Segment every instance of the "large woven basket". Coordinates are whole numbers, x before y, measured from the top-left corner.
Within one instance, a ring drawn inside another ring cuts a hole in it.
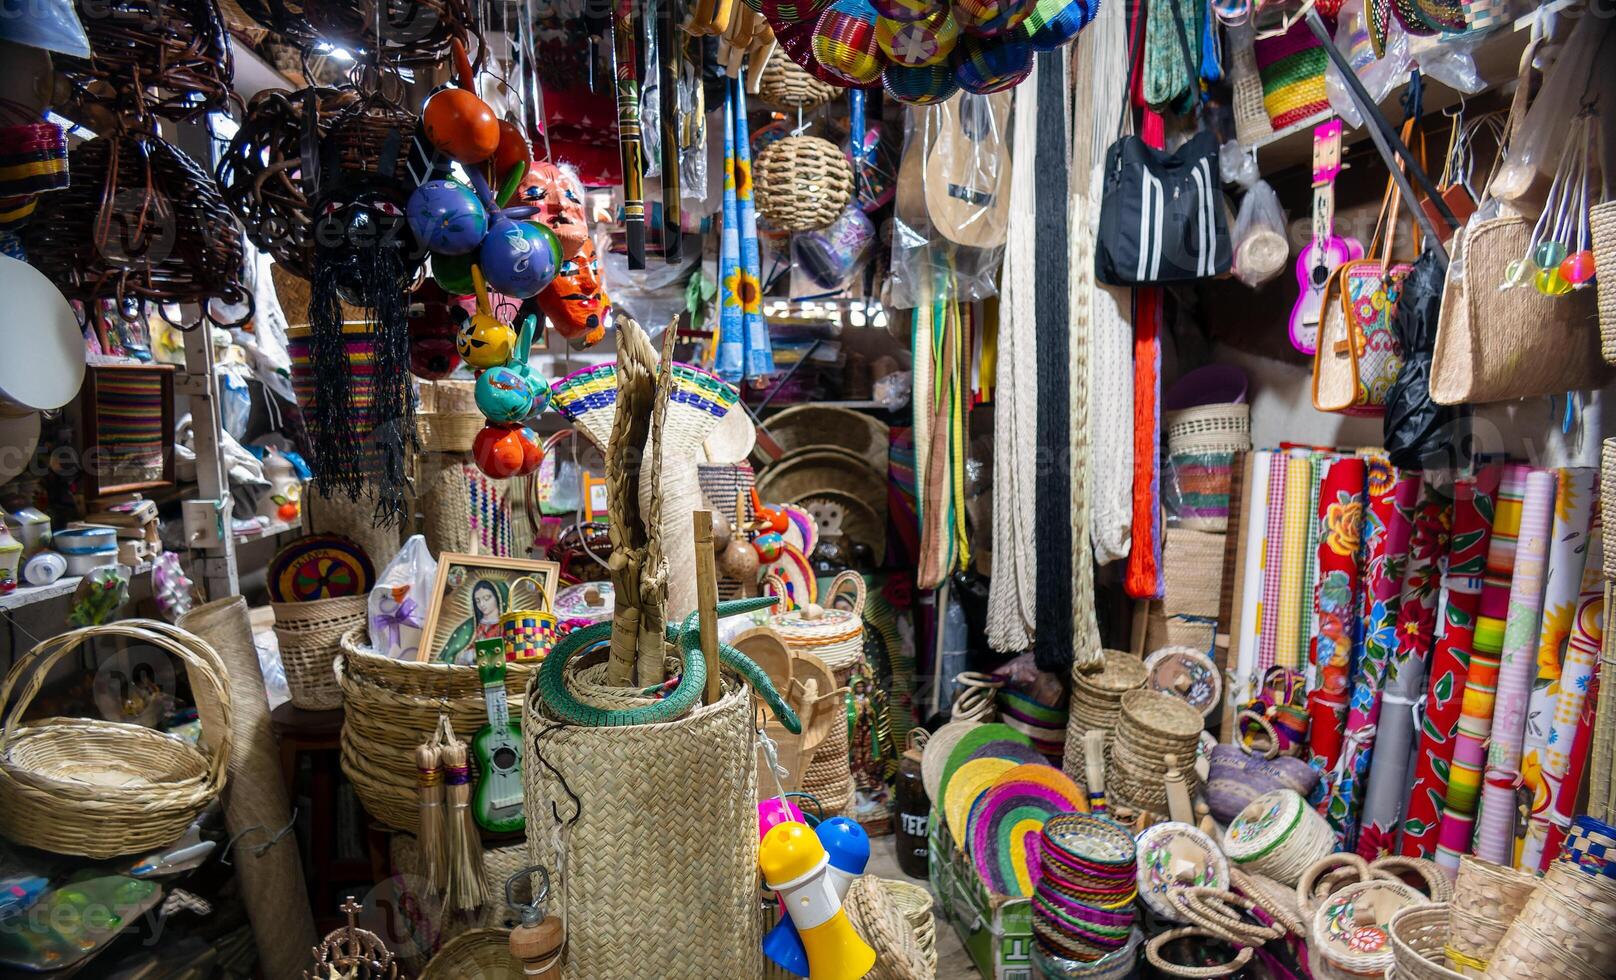
[[[369,814],[392,828],[413,833],[417,826],[418,794],[414,747],[432,738],[440,712],[447,712],[457,733],[468,738],[486,723],[486,708],[476,667],[396,660],[375,654],[368,645],[364,627],[343,635],[335,670],[346,706],[341,741],[341,767]],[[507,665],[506,688],[512,698],[519,698],[536,667],[514,662]]]
[[[480,928],[464,933],[445,944],[419,974],[419,980],[523,980],[523,965],[509,951],[509,930]]]
[[[827,817],[842,814],[852,801],[855,787],[850,764],[848,728],[847,724],[834,724],[830,733],[809,758],[802,762],[801,790],[817,799]],[[838,693],[843,706],[848,695],[845,690]]]
[[[560,725],[547,711],[537,684],[523,703],[523,728],[529,753],[523,772],[531,863],[558,868],[552,813],[562,819],[566,869],[558,890],[569,933],[562,971],[563,980],[653,976],[666,980],[759,976],[762,969],[757,857],[757,779],[749,688],[726,676],[722,697],[672,722],[604,727]],[[580,700],[600,708],[625,708],[649,703],[638,694],[604,686],[606,664],[569,671],[568,690]]]
[[[1616,880],[1583,868],[1572,860],[1554,861],[1535,892],[1517,915],[1495,950],[1484,976],[1490,980],[1522,980],[1526,978],[1552,978],[1556,980],[1597,980],[1611,975],[1612,964],[1616,962]]]
[[[771,616],[769,624],[793,652],[812,654],[821,660],[831,669],[838,685],[846,685],[853,670],[864,658],[863,612],[867,594],[862,575],[845,570],[834,578],[823,608],[814,605]],[[849,595],[850,601],[848,609],[833,608],[838,595]]]
[[[526,842],[483,849],[483,882],[486,898],[482,906],[470,916],[445,914],[440,896],[424,897],[410,890],[420,882],[417,838],[408,833],[394,833],[388,838],[392,872],[401,878],[409,900],[414,901],[421,913],[438,915],[437,921],[426,923],[436,932],[433,942],[423,947],[429,953],[434,944],[441,950],[445,944],[472,930],[508,930],[517,923],[517,915],[504,901],[506,880],[528,866]],[[531,895],[528,884],[519,882],[515,889],[517,901],[526,901]]]
[[[101,859],[159,849],[175,842],[224,787],[231,744],[231,698],[224,663],[215,650],[195,635],[160,621],[135,619],[70,631],[39,643],[13,665],[0,688],[0,705],[11,703],[0,738],[0,834],[18,843],[57,853]],[[26,723],[20,721],[52,669],[87,639],[126,639],[166,651],[184,662],[202,725],[201,746],[136,725],[81,718],[48,718]]]
[[[334,661],[341,651],[342,636],[366,623],[367,599],[363,595],[316,600],[308,602],[280,602],[271,604],[275,614],[275,630],[291,701],[297,707],[308,710],[329,710],[342,706],[342,695],[334,669]]]
[[[1616,200],[1610,200],[1589,209],[1589,221],[1596,267],[1606,270],[1616,269]],[[1607,363],[1616,364],[1616,276],[1607,271],[1605,275],[1597,277],[1597,294],[1602,356]]]
[[[1447,904],[1410,906],[1399,910],[1392,916],[1388,929],[1394,957],[1394,969],[1398,977],[1408,980],[1463,980],[1464,975],[1449,967],[1445,949],[1448,943],[1449,927],[1449,910]]]
[[[1466,855],[1461,858],[1453,898],[1449,905],[1449,945],[1454,954],[1452,958],[1459,973],[1477,977],[1482,971],[1466,964],[1488,962],[1511,923],[1526,904],[1537,887],[1537,880],[1534,876]]]

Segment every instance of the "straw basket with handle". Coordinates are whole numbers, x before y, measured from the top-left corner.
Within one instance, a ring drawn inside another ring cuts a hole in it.
[[[231,742],[231,701],[224,663],[214,649],[192,633],[158,621],[136,619],[70,631],[42,642],[17,661],[0,687],[0,705],[15,699],[0,734],[0,834],[20,844],[59,853],[100,859],[154,850],[172,844],[219,793],[225,782]],[[201,747],[137,725],[78,718],[51,718],[25,724],[21,720],[52,668],[87,640],[116,637],[135,641],[170,652],[185,664],[202,724]]]
[[[530,608],[513,608],[501,615],[501,632],[507,661],[525,661],[540,660],[548,654],[555,640],[556,622],[552,598],[545,592],[542,582],[530,576],[523,576],[511,582],[512,607],[516,606],[516,587],[525,582],[531,588],[534,600]]]
[[[306,602],[277,602],[271,604],[275,614],[275,630],[292,705],[305,710],[329,710],[342,706],[342,695],[333,667],[343,635],[366,622],[367,600],[363,595],[323,599]]]
[[[846,686],[856,665],[864,659],[863,613],[867,592],[863,577],[856,572],[843,571],[833,581],[824,607],[812,602],[798,609],[771,616],[770,625],[793,652],[811,653],[830,667],[839,686]],[[846,596],[849,608],[833,608],[838,596]]]

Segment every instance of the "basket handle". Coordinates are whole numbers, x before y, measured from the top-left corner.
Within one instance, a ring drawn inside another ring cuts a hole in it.
[[[73,630],[40,642],[14,664],[0,685],[0,705],[8,701],[25,675],[27,679],[0,728],[0,757],[8,757],[11,738],[24,713],[42,687],[51,667],[87,640],[99,637],[124,636],[164,649],[184,662],[191,681],[204,736],[210,747],[209,781],[222,785],[230,754],[232,709],[225,666],[219,655],[208,643],[196,635],[166,623],[142,618]]]
[[[834,578],[824,605],[829,608],[834,606],[836,597],[850,588],[852,593],[852,612],[857,616],[862,617],[867,597],[867,587],[862,575],[849,569],[840,573]]]
[[[543,582],[531,575],[525,575],[512,580],[510,584],[511,590],[514,594],[515,587],[520,583],[525,582],[530,583],[542,604],[541,610],[547,612],[553,612],[553,606],[552,597],[546,592]]]
[[[764,591],[775,596],[780,600],[774,608],[779,612],[787,612],[796,607],[788,590],[787,584],[782,576],[775,572],[770,572],[764,578]]]

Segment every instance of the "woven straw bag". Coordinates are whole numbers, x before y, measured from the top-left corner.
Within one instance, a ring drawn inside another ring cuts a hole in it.
[[[1463,980],[1464,975],[1449,967],[1445,949],[1448,943],[1449,927],[1449,910],[1446,904],[1408,906],[1393,914],[1388,929],[1397,975],[1408,980]]]
[[[830,668],[839,686],[847,684],[855,667],[864,660],[863,615],[867,592],[863,577],[856,572],[844,571],[833,580],[824,605],[810,604],[804,608],[776,614],[770,618],[769,624],[792,652],[815,655]],[[831,608],[841,594],[849,597],[849,609]]]
[[[364,595],[301,602],[279,602],[271,604],[275,614],[275,630],[292,705],[307,710],[329,710],[342,706],[342,695],[333,665],[341,649],[341,639],[347,633],[366,624],[367,599]]]
[[[1237,139],[1242,145],[1251,146],[1274,134],[1272,122],[1264,103],[1264,92],[1255,57],[1253,30],[1248,23],[1228,29],[1233,111]]]
[[[464,933],[446,943],[419,974],[419,980],[523,980],[523,964],[509,952],[509,931],[501,929],[478,928]]]
[[[526,842],[498,847],[484,847],[483,852],[483,885],[487,897],[482,907],[469,917],[445,914],[440,902],[410,893],[421,908],[440,916],[439,921],[426,923],[436,930],[435,944],[441,953],[450,942],[471,931],[480,930],[507,930],[517,923],[516,913],[504,902],[506,880],[528,866]],[[406,889],[420,882],[418,844],[414,835],[394,832],[390,837],[389,850],[392,872],[400,877]],[[520,880],[515,888],[517,901],[526,901],[531,895],[530,884]],[[422,952],[432,952],[430,946]]]
[[[834,724],[829,734],[802,766],[801,791],[817,799],[827,817],[840,815],[852,801],[855,789],[850,765],[848,724]],[[844,712],[847,694],[845,689],[834,693]]]
[[[417,771],[414,756],[416,746],[431,739],[441,713],[447,713],[456,731],[469,736],[486,723],[486,709],[477,667],[396,660],[373,653],[366,641],[363,626],[344,635],[334,669],[343,695],[345,713],[340,742],[341,767],[370,815],[393,829],[414,832],[417,825]],[[514,662],[507,664],[506,687],[511,698],[519,698],[537,666]]]
[[[523,703],[523,725],[534,764],[523,766],[530,863],[562,867],[550,814],[560,815],[566,878],[560,883],[563,919],[571,924],[562,972],[564,980],[654,975],[667,980],[759,976],[762,968],[757,859],[757,778],[748,687],[726,676],[722,697],[671,722],[603,727],[561,725],[547,712],[537,684]],[[630,690],[605,686],[605,664],[569,671],[568,688],[577,699],[607,710],[645,705],[651,701]]]
[[[847,158],[837,145],[821,138],[809,136],[788,136],[769,145],[756,158],[753,168],[756,207],[758,214],[779,230],[797,232],[826,228],[838,218],[851,200],[853,192],[853,173]]]
[[[1450,960],[1460,972],[1468,976],[1480,976],[1481,968],[1469,964],[1487,964],[1511,923],[1524,907],[1539,884],[1534,876],[1466,855],[1461,858],[1453,898],[1449,905],[1448,947]]]
[[[1616,269],[1616,198],[1592,207],[1589,211],[1589,222],[1596,268]],[[1608,274],[1596,277],[1599,325],[1602,342],[1601,349],[1606,363],[1616,364],[1616,274]]]
[[[1462,262],[1462,273],[1449,275],[1443,294],[1430,381],[1431,397],[1440,404],[1492,402],[1602,387],[1612,379],[1612,371],[1599,355],[1599,331],[1594,294],[1585,288],[1559,296],[1545,296],[1527,282],[1499,289],[1507,279],[1507,270],[1529,250],[1533,226],[1524,216],[1506,216],[1468,224],[1454,239],[1454,269]]]
[[[1595,980],[1609,976],[1612,962],[1616,962],[1616,880],[1584,869],[1572,860],[1557,860],[1551,865],[1534,894],[1521,909],[1496,948],[1483,976],[1489,980],[1518,980],[1522,978],[1556,978],[1560,980]]]
[[[0,738],[0,834],[20,844],[57,853],[101,859],[159,849],[175,842],[223,788],[230,754],[232,725],[231,697],[223,661],[211,646],[187,631],[154,620],[134,619],[70,631],[39,643],[13,665],[0,688],[0,705],[11,703]],[[54,665],[76,651],[85,640],[114,637],[132,640],[169,652],[184,662],[202,725],[202,747],[138,725],[79,718],[47,718],[24,724],[21,720]]]

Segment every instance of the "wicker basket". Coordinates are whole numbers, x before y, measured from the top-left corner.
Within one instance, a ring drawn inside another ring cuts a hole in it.
[[[1483,976],[1492,980],[1520,980],[1524,978],[1554,978],[1558,980],[1597,980],[1611,975],[1612,964],[1616,962],[1616,880],[1584,868],[1570,860],[1557,860],[1552,864],[1499,943]]]
[[[1616,200],[1610,200],[1589,209],[1589,223],[1596,266],[1606,270],[1616,269]],[[1597,294],[1602,356],[1607,363],[1616,364],[1616,275],[1608,273],[1597,278]]]
[[[1469,976],[1479,976],[1482,970],[1465,965],[1472,962],[1486,964],[1509,927],[1537,887],[1537,879],[1531,875],[1466,855],[1461,858],[1453,898],[1449,906],[1449,945],[1459,972]]]
[[[342,703],[342,691],[338,685],[333,665],[341,649],[341,641],[344,634],[366,625],[367,599],[364,595],[317,600],[303,603],[287,602],[271,603],[275,616],[275,631],[291,701],[298,708],[317,711],[338,708]]]
[[[1144,688],[1149,675],[1140,658],[1126,651],[1104,650],[1101,669],[1091,671],[1073,670],[1073,689],[1069,710],[1065,768],[1068,773],[1084,774],[1085,770],[1082,742],[1083,733],[1093,729],[1104,730],[1108,750],[1120,716],[1122,695],[1130,690]]]
[[[409,898],[424,913],[439,915],[439,921],[425,923],[434,931],[431,942],[424,945],[424,952],[430,952],[433,946],[441,947],[471,930],[508,930],[518,922],[516,914],[504,901],[506,879],[528,867],[526,843],[520,843],[499,847],[486,847],[483,851],[485,903],[471,916],[445,915],[440,896],[425,898],[408,890],[419,882],[418,846],[415,836],[405,833],[393,833],[388,841],[392,872],[401,878]],[[529,886],[519,883],[516,889],[518,901],[526,901],[530,896]]]
[[[101,859],[163,848],[177,840],[224,786],[231,745],[231,697],[224,663],[213,648],[193,634],[159,621],[135,619],[70,631],[37,644],[14,664],[0,687],[0,706],[12,701],[0,737],[0,834],[18,843],[56,853]],[[77,718],[49,718],[22,724],[21,719],[53,668],[86,640],[117,637],[171,652],[185,664],[203,729],[202,747],[138,725]]]
[[[827,140],[810,136],[788,136],[766,147],[755,160],[753,170],[756,208],[759,215],[780,231],[798,232],[826,228],[839,217],[853,197],[853,173],[845,155],[837,145]]]
[[[393,829],[414,832],[417,825],[417,773],[414,757],[415,746],[432,738],[440,712],[447,712],[457,732],[468,737],[486,723],[486,708],[476,667],[395,660],[370,652],[364,627],[344,634],[335,670],[346,708],[341,739],[341,766],[369,814]],[[511,698],[520,698],[536,665],[507,664],[506,686]]]
[[[1230,54],[1230,74],[1233,96],[1233,111],[1237,139],[1242,145],[1251,146],[1274,133],[1272,122],[1264,104],[1264,92],[1255,57],[1253,29],[1248,24],[1228,29],[1228,50]]]
[[[844,724],[834,724],[830,733],[814,752],[812,757],[803,761],[801,785],[802,791],[816,798],[827,817],[842,814],[852,801],[855,788],[850,765],[848,726]],[[839,694],[844,707],[847,695],[845,691]]]
[[[774,58],[770,57],[762,70],[757,92],[760,99],[769,106],[785,110],[811,110],[832,101],[841,94],[841,90],[810,75],[789,58]]]
[[[929,967],[913,927],[888,890],[888,882],[874,875],[866,874],[853,881],[844,901],[849,919],[856,931],[875,950],[877,957],[874,967],[866,976],[867,980],[931,980],[935,975],[935,966]]]
[[[1178,410],[1164,413],[1163,421],[1170,453],[1207,452],[1220,450],[1235,452],[1249,451],[1251,447],[1249,406],[1243,403],[1217,403]]]
[[[470,413],[437,412],[416,415],[417,436],[421,450],[427,452],[440,452],[463,453],[472,451],[475,438],[487,424],[487,420],[479,414]]]
[[[462,934],[446,943],[419,974],[419,980],[523,980],[523,964],[509,952],[509,930],[480,928]]]
[[[536,686],[523,703],[523,727],[531,753],[523,771],[531,863],[557,868],[551,813],[565,821],[566,879],[560,884],[562,918],[571,925],[562,972],[564,980],[643,976],[653,963],[655,975],[666,980],[759,976],[762,966],[758,889],[757,779],[749,689],[726,676],[722,697],[671,722],[603,727],[556,724]],[[599,708],[616,709],[649,703],[635,692],[604,686],[606,664],[571,670],[567,685],[574,696]]]
[[[1449,909],[1446,904],[1410,906],[1399,910],[1391,917],[1388,931],[1393,951],[1394,967],[1398,976],[1414,980],[1463,980],[1464,975],[1450,968],[1444,950],[1448,943]]]
[[[830,668],[839,686],[847,684],[855,667],[864,660],[864,637],[863,614],[867,592],[862,575],[845,570],[834,578],[823,607],[812,604],[804,608],[774,615],[769,624],[792,651],[815,655]],[[832,608],[838,595],[850,595],[850,609]]]
[[[936,939],[936,920],[933,912],[934,900],[930,891],[926,888],[908,881],[893,879],[881,879],[889,897],[913,928],[918,944],[929,968],[925,976],[935,976],[937,964]]]

